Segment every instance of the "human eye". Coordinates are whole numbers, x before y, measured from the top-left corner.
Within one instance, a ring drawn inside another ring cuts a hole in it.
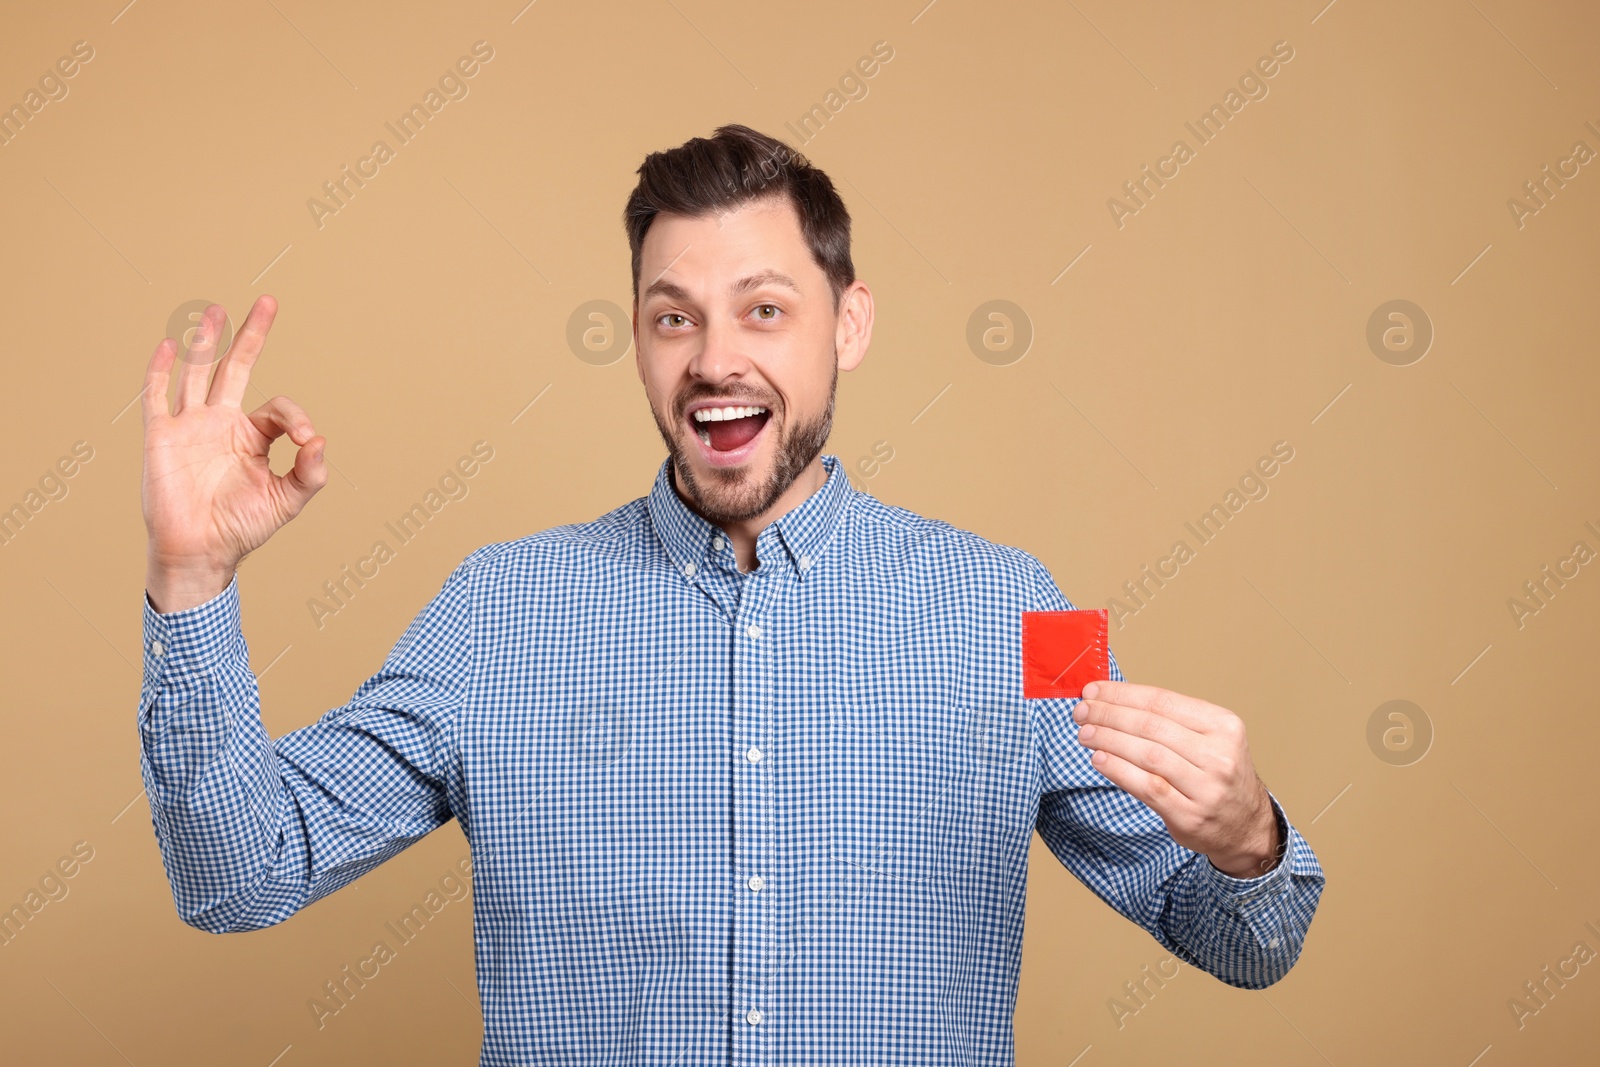
[[[760,304],[754,309],[760,321],[775,321],[782,313],[781,309],[773,304]],[[764,315],[760,313],[764,311],[771,311],[772,315]]]
[[[656,321],[660,325],[665,325],[671,328],[677,328],[679,324],[664,321],[673,319],[680,320],[684,323],[688,322],[687,318],[679,313],[671,312],[667,312],[658,316]]]

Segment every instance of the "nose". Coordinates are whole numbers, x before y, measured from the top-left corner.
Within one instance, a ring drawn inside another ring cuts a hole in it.
[[[688,369],[692,376],[711,382],[720,383],[731,376],[742,375],[748,371],[751,362],[743,355],[735,326],[714,315],[703,327],[700,334],[700,342],[691,358]]]

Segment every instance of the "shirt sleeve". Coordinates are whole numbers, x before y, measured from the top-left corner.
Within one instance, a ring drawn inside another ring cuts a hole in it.
[[[1043,779],[1036,827],[1043,841],[1066,867],[1106,903],[1144,929],[1174,955],[1233,986],[1261,990],[1282,978],[1298,959],[1326,878],[1309,844],[1287,818],[1277,798],[1269,793],[1284,850],[1275,868],[1254,878],[1235,878],[1217,869],[1206,856],[1176,844],[1157,812],[1116,785],[1090,763],[1091,752],[1080,743],[1072,713],[1077,697],[1031,700]],[[1076,610],[1041,564],[1035,572],[1035,610]],[[1109,677],[1115,681],[1125,680],[1113,654],[1109,655]]]
[[[277,923],[397,854],[452,818],[446,783],[452,760],[454,727],[474,676],[468,563],[461,564],[409,626],[378,671],[361,684],[348,704],[325,713],[317,722],[271,740],[261,722],[259,692],[241,627],[236,574],[226,589],[204,605],[158,614],[145,594],[143,614],[143,678],[138,715],[141,769],[154,829],[178,913],[185,923],[213,933],[257,929]]]

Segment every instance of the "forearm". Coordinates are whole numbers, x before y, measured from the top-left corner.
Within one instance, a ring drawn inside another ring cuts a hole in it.
[[[145,603],[145,678],[139,713],[141,761],[155,829],[179,914],[190,924],[213,932],[259,928],[283,921],[299,909],[354,880],[440,826],[453,815],[445,779],[457,764],[450,740],[474,674],[466,567],[460,567],[429,606],[418,614],[380,670],[363,683],[350,702],[273,741],[260,720],[260,698],[240,626],[236,578],[209,602],[162,615]]]
[[[273,875],[282,857],[284,788],[271,742],[261,722],[259,693],[237,617],[237,589],[230,581],[223,593],[189,611],[160,615],[147,607],[145,627],[145,677],[138,716],[141,768],[156,834],[178,912],[186,923],[215,932],[282,921],[298,907],[301,893],[278,884]]]

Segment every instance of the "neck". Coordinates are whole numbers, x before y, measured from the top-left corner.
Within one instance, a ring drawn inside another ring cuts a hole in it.
[[[738,568],[742,572],[753,570],[757,565],[756,542],[759,535],[766,527],[801,504],[825,484],[828,474],[818,455],[774,503],[761,514],[745,520],[718,521],[704,514],[693,500],[684,493],[675,464],[672,470],[672,484],[679,497],[690,510],[718,526],[728,538],[733,547]]]

